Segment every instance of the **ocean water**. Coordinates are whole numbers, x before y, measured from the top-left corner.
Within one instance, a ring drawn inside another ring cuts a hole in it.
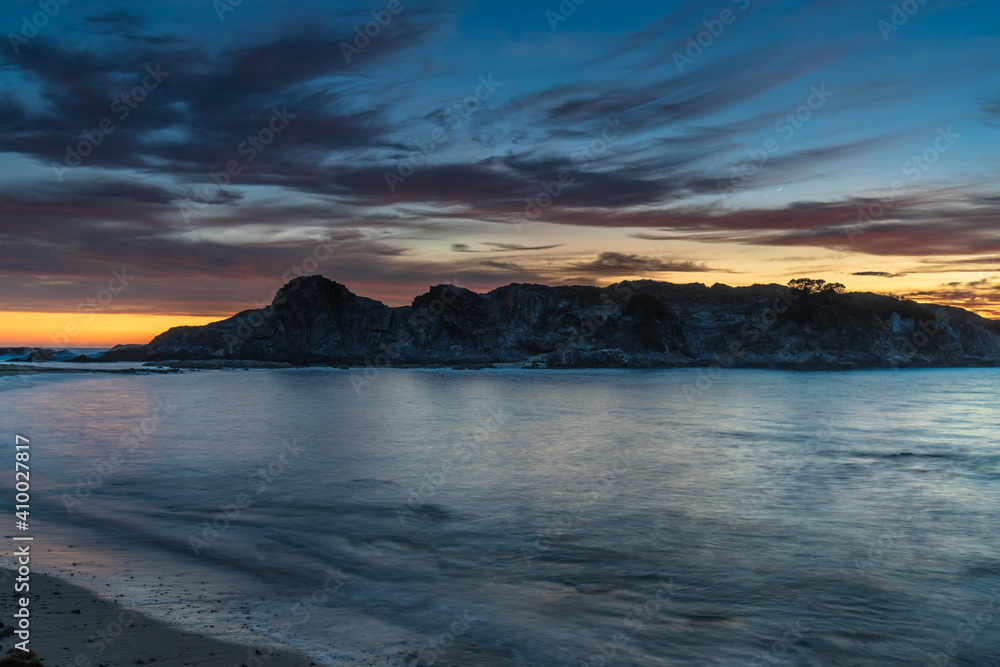
[[[381,370],[298,369],[200,372],[150,376],[78,375],[0,379],[0,432],[13,469],[14,433],[31,437],[33,565],[187,629],[244,642],[285,641],[329,665],[1000,665],[1000,459],[996,394],[1000,369],[970,369],[818,373],[682,370],[635,371]],[[3,502],[13,506],[13,474],[0,479]]]

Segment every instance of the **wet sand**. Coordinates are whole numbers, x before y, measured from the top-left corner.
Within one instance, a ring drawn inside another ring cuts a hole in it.
[[[184,632],[112,602],[98,598],[87,590],[50,576],[32,572],[30,576],[30,649],[36,652],[45,667],[96,667],[104,663],[110,666],[145,664],[157,667],[192,666],[217,667],[303,667],[317,664],[302,654],[274,646],[262,635],[259,646],[266,648],[250,648]],[[0,595],[0,612],[5,628],[11,626],[17,603],[13,590],[14,574],[8,570],[3,585],[5,594]],[[3,655],[21,639],[14,636],[0,639]]]

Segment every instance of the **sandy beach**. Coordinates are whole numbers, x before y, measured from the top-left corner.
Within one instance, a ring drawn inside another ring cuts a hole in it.
[[[50,576],[31,572],[31,622],[30,648],[35,651],[46,667],[97,667],[105,663],[108,667],[143,664],[161,667],[186,666],[223,667],[260,667],[266,665],[277,667],[303,667],[317,664],[301,654],[273,647],[268,649],[250,648],[184,632],[114,603],[97,597],[87,590]],[[12,592],[0,597],[0,613],[7,628],[16,608],[16,598]],[[0,639],[4,655],[20,640],[15,636]],[[270,646],[268,639],[261,637],[260,646]],[[6,582],[13,582],[13,574],[7,571]]]

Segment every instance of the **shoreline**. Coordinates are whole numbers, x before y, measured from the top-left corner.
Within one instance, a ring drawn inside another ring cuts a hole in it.
[[[222,361],[216,360],[171,360],[162,362],[145,362],[141,368],[69,368],[34,366],[0,363],[0,378],[45,374],[113,374],[134,376],[218,370],[240,371],[259,370],[325,369],[348,371],[389,370],[432,370],[477,371],[493,369],[512,370],[568,371],[575,370],[623,370],[638,371],[661,370],[704,370],[708,372],[735,370],[760,370],[806,372],[834,372],[968,369],[1000,368],[1000,363],[992,362],[953,364],[911,364],[894,366],[779,362],[765,364],[747,363],[724,365],[717,361],[679,365],[651,365],[647,366],[609,365],[550,366],[536,361],[502,362],[466,362],[413,364],[397,364],[382,366],[369,366],[362,364],[315,363],[309,364],[295,364],[288,362],[237,360]]]
[[[290,648],[276,648],[273,642],[262,637],[261,646],[268,647],[263,653],[257,648],[185,632],[112,601],[96,596],[86,589],[53,576],[32,571],[30,578],[31,631],[29,648],[37,653],[45,667],[97,667],[103,663],[114,665],[148,664],[163,667],[194,665],[209,667],[260,667],[267,665],[286,667],[308,667],[317,663]],[[12,593],[0,596],[0,608],[5,630],[10,624],[18,602]],[[2,579],[12,592],[15,573],[4,566]],[[20,640],[15,636],[0,639],[4,653]]]
[[[133,375],[175,373],[180,369],[168,368],[144,368],[140,369],[132,368],[65,368],[5,363],[0,363],[0,377],[8,376],[29,375],[48,373],[100,373]],[[50,363],[61,363],[59,362],[46,362]]]

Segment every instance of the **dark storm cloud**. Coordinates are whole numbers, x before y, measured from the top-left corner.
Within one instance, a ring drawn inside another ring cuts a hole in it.
[[[87,17],[84,21],[97,32],[104,34],[134,35],[141,29],[145,27],[145,20],[141,12],[130,11],[120,8],[115,8],[103,13]]]
[[[321,24],[277,37],[264,43],[210,54],[199,44],[172,37],[169,49],[134,32],[143,24],[134,14],[115,12],[90,19],[114,36],[97,50],[39,36],[23,47],[20,55],[3,54],[2,67],[16,70],[37,86],[44,106],[33,106],[7,93],[0,101],[0,117],[4,118],[0,151],[19,153],[63,165],[68,150],[85,139],[79,128],[91,132],[106,118],[115,126],[83,161],[88,166],[141,170],[146,172],[206,175],[229,160],[239,159],[238,145],[267,126],[274,108],[295,116],[271,151],[302,165],[327,152],[378,145],[390,128],[377,108],[355,108],[349,83],[329,84],[320,89],[309,85],[321,78],[358,72],[346,63],[338,45],[350,35],[345,30]],[[364,52],[367,64],[377,63],[379,56],[410,48],[427,34],[428,28],[401,19],[393,24],[395,31]],[[270,178],[265,169],[257,169],[246,182],[264,182]],[[134,98],[120,98],[145,82],[153,85]],[[160,74],[150,80],[147,67]]]
[[[77,146],[83,137],[76,128],[95,128],[104,117],[115,121],[115,129],[84,160],[84,165],[166,175],[190,187],[150,203],[162,204],[181,195],[194,199],[211,184],[208,174],[220,172],[228,161],[242,162],[247,139],[266,126],[277,108],[292,118],[263,158],[230,177],[235,187],[272,186],[303,193],[336,198],[353,206],[440,204],[465,208],[461,216],[484,217],[517,213],[563,170],[573,174],[553,204],[552,214],[575,215],[577,210],[657,205],[711,188],[717,181],[697,175],[695,164],[706,157],[706,128],[692,128],[640,151],[617,142],[597,165],[590,154],[577,161],[572,154],[554,157],[535,150],[478,163],[439,163],[420,166],[401,183],[389,184],[384,174],[399,166],[392,154],[405,155],[414,142],[399,137],[398,128],[375,103],[359,104],[358,91],[377,101],[385,93],[366,69],[386,56],[405,51],[429,39],[434,29],[428,14],[402,14],[356,63],[347,64],[338,45],[350,36],[350,29],[322,23],[275,35],[261,43],[210,51],[203,44],[170,34],[151,41],[149,22],[138,12],[116,9],[90,17],[87,24],[112,36],[98,50],[38,37],[6,63],[36,83],[45,106],[34,106],[8,95],[0,101],[6,131],[0,134],[0,151],[15,152],[63,165],[69,146]],[[697,70],[643,83],[578,81],[517,97],[489,112],[496,117],[514,112],[545,119],[538,131],[554,136],[568,128],[596,141],[606,134],[608,116],[618,117],[625,134],[647,127],[668,125],[730,108],[803,71],[805,63],[770,45],[741,54],[745,67],[733,69],[722,62],[709,62]],[[149,66],[168,73],[154,91],[122,120],[112,110],[119,93],[141,83]],[[804,162],[854,152],[854,144],[798,152],[773,159],[771,169],[796,172]],[[241,194],[224,189],[204,198],[216,203],[240,204]],[[612,217],[590,216],[581,224],[619,226]],[[781,74],[751,76],[754,67],[774,69],[779,63]],[[241,208],[241,214],[254,219],[254,208]]]

